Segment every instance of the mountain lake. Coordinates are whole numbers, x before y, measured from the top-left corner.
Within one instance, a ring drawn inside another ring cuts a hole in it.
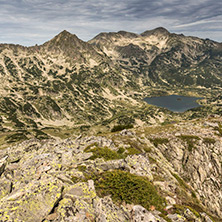
[[[194,108],[202,106],[200,105],[196,102],[196,100],[203,99],[202,97],[192,97],[175,95],[171,95],[169,96],[152,97],[148,97],[144,98],[144,101],[151,105],[156,105],[154,106],[162,107],[174,112],[184,112],[188,110]]]

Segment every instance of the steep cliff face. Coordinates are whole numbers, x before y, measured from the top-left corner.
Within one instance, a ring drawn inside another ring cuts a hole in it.
[[[221,171],[222,151],[221,129],[219,125],[219,119],[209,119],[205,121],[189,121],[163,126],[142,127],[134,130],[124,130],[120,132],[98,136],[84,137],[80,136],[72,139],[62,140],[30,140],[13,147],[0,151],[0,182],[1,186],[0,197],[0,220],[5,221],[66,221],[150,221],[154,222],[159,221],[221,221],[222,215]]]

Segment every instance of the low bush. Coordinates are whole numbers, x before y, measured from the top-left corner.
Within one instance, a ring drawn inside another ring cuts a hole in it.
[[[148,181],[146,177],[139,176],[128,173],[130,172],[126,172],[119,170],[112,171],[108,171],[101,173],[103,174],[94,175],[93,179],[95,183],[96,190],[99,196],[103,197],[110,194],[114,202],[121,204],[123,202],[131,204],[132,203],[141,205],[145,208],[149,210],[150,206],[155,206],[155,208],[159,210],[163,210],[165,203],[165,199],[159,195],[155,187],[152,183]]]
[[[111,130],[111,132],[114,132],[121,131],[121,130],[133,128],[133,125],[129,124],[127,125],[115,125]]]

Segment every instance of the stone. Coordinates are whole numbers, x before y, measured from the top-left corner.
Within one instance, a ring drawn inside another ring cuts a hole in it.
[[[186,220],[186,218],[178,214],[169,214],[166,216],[170,219],[171,219],[172,222],[185,222]]]
[[[143,222],[145,221],[150,222],[157,222],[157,220],[155,216],[150,212],[146,210],[146,209],[139,205],[135,205],[133,208],[132,213],[132,220],[130,221],[135,222]]]
[[[7,161],[6,163],[6,161],[8,157],[8,156],[5,157],[0,160],[0,178],[3,173],[5,169]]]
[[[37,222],[42,221],[52,210],[61,198],[62,186],[60,182],[52,178],[48,178],[48,180],[39,182],[34,182],[30,183],[22,188],[11,195],[0,200],[0,217],[3,221],[9,217],[14,222],[16,218],[18,221]]]
[[[5,178],[1,178],[0,181],[0,199],[4,197],[9,194],[10,194],[12,187],[12,182],[9,180]]]
[[[131,156],[127,156],[127,158],[125,160],[126,164],[128,167],[130,171],[130,173],[135,174],[139,176],[144,176],[148,178],[151,182],[153,179],[153,178],[149,161],[147,158],[142,155],[135,155]]]
[[[176,203],[175,199],[171,197],[167,196],[166,199],[167,202],[171,205],[175,205]]]
[[[200,213],[201,217],[203,221],[204,222],[213,222],[210,218],[206,213]]]

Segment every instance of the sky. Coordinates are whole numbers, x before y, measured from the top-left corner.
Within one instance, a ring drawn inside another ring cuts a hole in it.
[[[44,43],[62,31],[65,30],[77,35],[82,40],[87,41],[91,39],[101,32],[114,32],[122,30],[137,33],[139,33],[159,27],[163,27],[174,33],[207,38],[220,42],[222,42],[222,0],[128,0],[37,0],[0,0],[0,43],[12,43],[27,46]]]

